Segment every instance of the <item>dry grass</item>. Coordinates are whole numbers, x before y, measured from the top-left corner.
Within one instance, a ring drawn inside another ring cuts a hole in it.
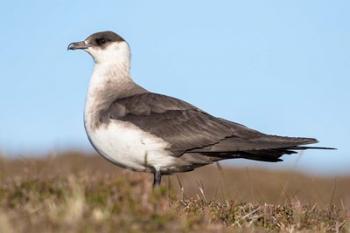
[[[94,156],[83,156],[76,153],[38,159],[0,160],[0,232],[117,232],[350,232],[350,177],[326,178],[311,177],[290,172],[275,172],[252,169],[218,169],[214,166],[208,167],[189,173],[164,179],[162,187],[154,192],[151,186],[151,176],[147,174],[134,173],[116,168],[101,158]]]

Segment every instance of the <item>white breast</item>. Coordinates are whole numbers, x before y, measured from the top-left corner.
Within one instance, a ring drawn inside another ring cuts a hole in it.
[[[129,53],[123,53],[127,50],[127,46],[114,49],[118,59],[112,59],[96,64],[94,70],[90,83],[85,110],[84,118],[85,128],[88,135],[89,139],[97,151],[106,158],[117,165],[139,171],[143,171],[150,170],[150,168],[162,170],[174,166],[176,158],[170,155],[170,152],[165,149],[169,147],[169,144],[160,138],[143,131],[136,126],[128,122],[111,119],[98,125],[95,124],[99,117],[97,113],[103,109],[107,109],[109,104],[113,102],[114,98],[112,94],[130,90],[129,86],[133,84],[129,74]],[[109,94],[107,90],[115,86],[115,90]]]
[[[108,125],[103,125],[97,129],[89,129],[88,124],[86,126],[87,133],[91,142],[100,153],[109,160],[116,164],[133,170],[142,171],[149,170],[150,167],[156,169],[162,170],[170,167],[174,165],[175,159],[166,149],[169,145],[162,139],[153,135],[143,131],[135,125],[127,122],[115,120],[111,120]]]

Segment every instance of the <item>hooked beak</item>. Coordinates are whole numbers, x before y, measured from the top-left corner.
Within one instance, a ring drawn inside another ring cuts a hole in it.
[[[82,42],[74,42],[69,44],[67,50],[73,50],[82,49],[86,49],[90,47],[85,41],[80,41]]]

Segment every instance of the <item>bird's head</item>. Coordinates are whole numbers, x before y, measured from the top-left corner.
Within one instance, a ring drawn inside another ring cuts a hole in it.
[[[130,50],[128,44],[122,37],[115,33],[111,31],[104,31],[102,32],[98,32],[91,35],[84,40],[79,42],[74,42],[68,45],[68,50],[76,50],[80,49],[85,51],[89,53],[93,58],[96,63],[109,63],[124,62],[128,62],[130,58]]]

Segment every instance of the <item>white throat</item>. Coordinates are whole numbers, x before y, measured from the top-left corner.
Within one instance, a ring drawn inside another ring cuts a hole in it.
[[[93,58],[95,62],[94,70],[90,83],[89,87],[88,98],[91,97],[100,91],[111,88],[115,88],[119,87],[121,88],[127,84],[132,82],[129,71],[130,71],[130,50],[128,44],[125,42],[114,42],[103,49],[90,47],[87,51]]]
[[[126,97],[131,94],[144,92],[145,90],[134,83],[130,76],[129,69],[130,71],[130,52],[129,47],[126,42],[115,42],[103,50],[90,48],[86,50],[95,59],[95,64],[92,76],[90,82],[86,102],[84,118],[86,123],[92,127],[95,125],[98,120],[98,115],[101,111],[105,110],[118,98]]]

